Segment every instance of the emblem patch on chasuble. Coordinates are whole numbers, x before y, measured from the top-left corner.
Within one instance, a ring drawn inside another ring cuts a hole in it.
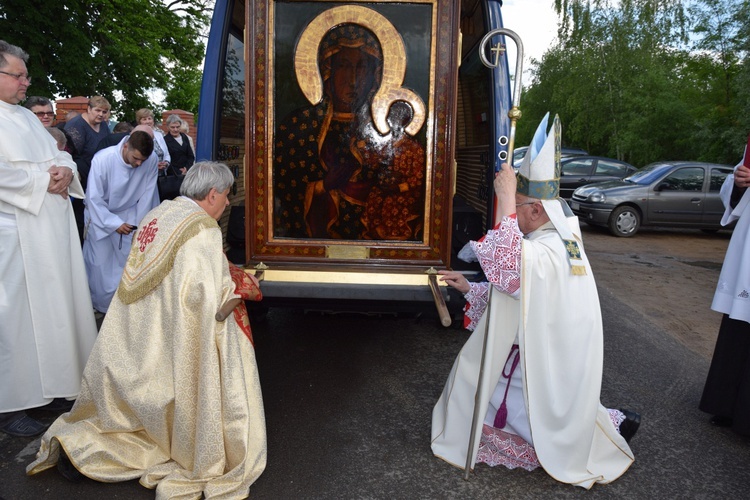
[[[177,200],[164,203],[151,212],[152,219],[138,230],[136,238],[137,243],[132,246],[117,292],[118,298],[125,304],[133,303],[143,297],[159,285],[172,269],[176,255],[185,242],[205,229],[218,228],[218,224],[205,211],[188,200]],[[168,207],[174,203],[185,204],[185,210],[175,210]]]

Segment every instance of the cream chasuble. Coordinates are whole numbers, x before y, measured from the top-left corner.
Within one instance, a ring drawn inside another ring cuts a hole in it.
[[[253,347],[231,314],[222,324],[213,319],[220,306],[235,295],[227,261],[223,255],[221,229],[194,201],[182,197],[165,202],[144,217],[137,232],[125,270],[84,373],[82,392],[71,412],[60,417],[44,435],[37,460],[28,466],[27,473],[33,474],[55,465],[61,445],[77,469],[92,479],[109,482],[139,479],[143,486],[156,489],[156,498],[246,498],[249,488],[266,467],[266,437],[262,398]]]
[[[605,408],[599,402],[603,358],[602,327],[597,291],[586,256],[581,253],[588,275],[572,275],[563,241],[549,223],[529,235],[522,243],[521,299],[515,299],[490,287],[491,303],[459,355],[450,373],[443,392],[433,411],[432,426],[432,448],[435,455],[458,467],[465,467],[471,427],[485,325],[489,320],[489,332],[483,377],[479,386],[480,421],[477,429],[471,464],[475,464],[485,412],[514,340],[518,336],[526,405],[534,447],[541,465],[555,480],[589,488],[595,483],[607,483],[621,476],[633,462],[633,456],[627,444],[614,427]],[[581,235],[576,221],[569,221],[574,234]]]

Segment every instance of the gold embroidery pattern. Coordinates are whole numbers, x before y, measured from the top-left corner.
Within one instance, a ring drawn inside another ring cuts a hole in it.
[[[141,232],[147,230],[152,233],[153,241],[143,247],[145,251],[141,251],[141,246],[133,245],[116,294],[124,304],[130,304],[140,299],[157,287],[173,268],[175,257],[184,243],[205,229],[218,228],[218,223],[199,207],[189,217],[179,220],[163,216],[164,208],[161,206],[156,209],[152,220],[143,229],[139,230],[138,242],[141,238]],[[187,200],[178,200],[169,203],[193,203]]]

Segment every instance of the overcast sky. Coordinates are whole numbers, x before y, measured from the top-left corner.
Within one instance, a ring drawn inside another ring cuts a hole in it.
[[[524,85],[530,83],[527,72],[531,58],[541,59],[541,57],[556,37],[557,25],[557,16],[554,10],[554,0],[504,0],[502,10],[504,27],[517,33],[521,39],[524,47]],[[515,71],[515,44],[510,41],[509,57],[508,61],[511,72]]]

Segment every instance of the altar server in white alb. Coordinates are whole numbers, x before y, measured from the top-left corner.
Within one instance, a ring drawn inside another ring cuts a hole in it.
[[[42,433],[46,426],[25,414],[24,410],[34,408],[64,411],[73,404],[64,400],[76,398],[80,390],[81,375],[97,334],[81,251],[69,196],[83,197],[84,193],[76,173],[76,165],[68,153],[58,150],[56,142],[33,113],[19,104],[25,98],[30,82],[25,62],[29,56],[21,49],[0,39],[0,381],[0,431],[10,435],[27,437]]]
[[[602,321],[596,286],[583,246],[577,220],[559,197],[560,122],[556,116],[550,134],[546,134],[547,120],[545,116],[516,178],[513,169],[504,163],[494,182],[501,220],[480,241],[470,243],[490,283],[469,283],[460,272],[444,271],[441,279],[465,294],[467,301],[466,326],[474,331],[457,358],[432,416],[432,448],[435,455],[460,468],[466,467],[475,397],[479,385],[479,417],[473,438],[471,468],[478,462],[530,470],[540,466],[557,481],[589,488],[595,483],[608,483],[620,477],[635,460],[628,443],[640,423],[639,414],[625,410],[607,410],[600,402],[603,361]],[[485,327],[488,333],[484,371],[479,381]]]
[[[83,254],[94,308],[101,313],[106,313],[120,280],[130,250],[133,234],[143,217],[160,203],[156,183],[158,167],[158,159],[154,151],[153,132],[144,126],[138,126],[118,144],[100,151],[94,156],[88,179],[84,216],[84,236]]]

